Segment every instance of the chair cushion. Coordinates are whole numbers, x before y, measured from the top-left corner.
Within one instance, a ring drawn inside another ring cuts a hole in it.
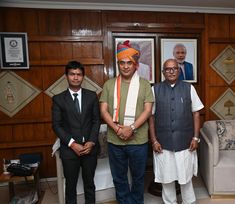
[[[216,120],[217,129],[217,133],[219,140],[219,149],[222,150],[229,150],[234,149],[235,151],[235,120],[218,120],[217,122]]]
[[[100,127],[99,135],[98,140],[100,147],[100,151],[98,155],[98,158],[104,158],[108,156],[108,149],[107,145],[108,147],[107,138],[107,124],[102,124]]]

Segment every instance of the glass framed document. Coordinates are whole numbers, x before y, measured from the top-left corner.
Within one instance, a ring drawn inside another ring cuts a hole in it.
[[[28,48],[27,33],[22,33],[4,32],[0,32],[0,44],[1,64],[1,69],[28,69],[29,67]]]

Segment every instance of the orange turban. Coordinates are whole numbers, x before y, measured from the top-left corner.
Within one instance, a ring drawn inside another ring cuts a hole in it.
[[[122,43],[118,43],[117,48],[117,59],[120,60],[125,58],[129,58],[131,61],[135,63],[135,61],[132,57],[132,56],[141,54],[139,53],[140,52],[135,49],[131,47],[130,42],[129,40],[125,41],[124,41],[122,45]]]

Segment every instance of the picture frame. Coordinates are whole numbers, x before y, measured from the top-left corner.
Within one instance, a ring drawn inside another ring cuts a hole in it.
[[[161,71],[161,80],[162,82],[165,78],[162,72],[163,67],[163,63],[168,59],[171,58],[176,59],[177,57],[176,55],[177,51],[175,47],[180,46],[184,46],[186,49],[186,53],[183,65],[183,67],[182,67],[184,71],[180,71],[185,74],[183,74],[184,80],[182,77],[182,80],[192,83],[197,83],[198,79],[198,39],[196,38],[160,38],[161,61],[160,63]],[[174,51],[175,48],[175,53]],[[182,60],[182,55],[181,58]]]
[[[4,32],[0,32],[0,44],[1,64],[1,69],[29,69],[28,44],[27,35],[27,33],[22,33]]]
[[[113,38],[114,60],[115,58],[114,67],[115,71],[115,75],[116,77],[119,73],[119,72],[117,61],[118,62],[116,55],[117,57],[117,45],[118,43],[122,43],[127,40],[129,40],[131,44],[135,44],[136,47],[136,44],[140,52],[139,66],[137,71],[138,71],[139,76],[140,76],[146,79],[151,83],[154,83],[155,81],[155,37],[153,36],[135,36],[132,34],[129,36],[114,36]]]

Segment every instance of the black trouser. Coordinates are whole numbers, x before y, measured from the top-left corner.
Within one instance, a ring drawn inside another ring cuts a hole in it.
[[[95,171],[97,163],[97,155],[92,154],[94,155],[87,155],[79,157],[76,159],[62,159],[63,168],[64,174],[66,180],[65,185],[65,198],[66,204],[77,204],[77,190],[76,192],[78,178],[79,176],[80,166],[82,169],[82,176],[84,189],[85,199],[85,204],[95,204],[95,190],[94,179]]]

